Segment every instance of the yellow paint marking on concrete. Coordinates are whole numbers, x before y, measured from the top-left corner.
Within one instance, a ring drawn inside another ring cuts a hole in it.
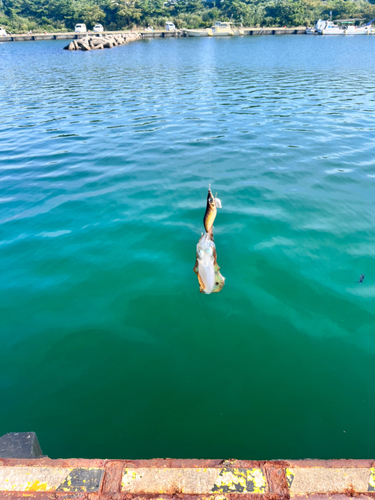
[[[286,471],[286,475],[288,486],[290,489],[294,479],[294,473],[290,470],[292,469],[287,468]]]
[[[0,491],[55,491],[62,481],[64,481],[72,469],[55,467],[15,467],[5,466],[0,468]]]
[[[224,469],[220,474],[218,479],[213,487],[213,491],[222,493],[227,492],[242,492],[246,490],[246,472],[240,472],[239,469]]]
[[[255,468],[248,471],[247,472],[247,482],[251,481],[253,483],[254,487],[253,492],[256,493],[264,493],[266,489],[266,479],[262,470],[260,469],[255,469]]]
[[[368,491],[375,491],[375,468],[371,468],[370,471],[370,476],[369,480]]]
[[[369,487],[369,481],[370,469],[366,468],[327,468],[313,467],[311,468],[289,468],[290,476],[294,476],[290,486],[290,491],[291,497],[298,495],[304,495],[321,493],[342,492],[348,489],[358,492],[367,492]]]
[[[33,482],[29,482],[26,487],[25,491],[47,491],[47,488],[48,486],[46,482],[43,483],[38,481],[39,480],[34,480]]]
[[[207,494],[209,499],[214,492],[216,499],[218,494],[230,492],[242,493],[264,493],[266,489],[266,480],[261,469],[241,469],[228,467],[223,469],[217,468],[134,468],[124,469],[121,487],[123,492],[149,494],[172,495],[178,493],[203,495]],[[225,499],[225,495],[219,497]]]
[[[216,493],[264,493],[266,488],[266,480],[261,469],[223,468],[220,473],[217,481],[211,491]]]

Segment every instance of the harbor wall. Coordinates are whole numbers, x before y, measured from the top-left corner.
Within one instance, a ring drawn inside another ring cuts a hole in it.
[[[86,37],[86,34],[68,32],[66,33],[50,33],[42,34],[42,33],[27,35],[15,35],[3,37],[0,37],[0,42],[34,41],[49,40],[66,40],[81,39]],[[302,27],[296,28],[244,28],[244,32],[245,36],[250,35],[250,36],[257,35],[281,35],[302,34],[306,34],[306,28]],[[140,31],[142,38],[177,37],[183,37],[187,35],[182,30],[172,31],[155,30],[153,31]],[[109,31],[102,34],[119,34],[121,33],[126,34],[132,32],[126,31]]]

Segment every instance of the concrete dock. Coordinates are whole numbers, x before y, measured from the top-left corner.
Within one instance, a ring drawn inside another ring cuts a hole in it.
[[[11,36],[0,37],[0,42],[34,41],[49,40],[66,40],[81,39],[86,37],[86,34],[70,32],[64,33],[37,33],[28,35],[24,34],[15,34]],[[245,36],[260,35],[281,35],[302,34],[306,34],[306,28],[302,27],[296,28],[244,28]],[[179,37],[183,37],[187,35],[181,30],[171,31],[156,30],[152,31],[140,31],[142,38]],[[109,31],[102,34],[125,34],[132,33],[129,31]],[[93,35],[95,33],[90,32],[89,35]]]
[[[92,500],[288,500],[343,500],[355,497],[364,500],[375,500],[375,463],[374,459],[358,460],[244,460],[228,459],[224,460],[170,459],[135,460],[127,459],[114,460],[108,459],[51,459],[44,455],[35,432],[10,433],[0,437],[0,499],[18,499],[27,498],[36,500],[59,499]]]
[[[105,460],[63,459],[53,460],[43,457],[38,459],[0,459],[0,498],[58,499],[93,500],[144,500],[200,499],[205,500],[308,500],[341,500],[354,497],[362,499],[375,500],[375,462],[371,460],[288,460],[266,461],[230,460],[182,460],[166,459],[144,460]]]

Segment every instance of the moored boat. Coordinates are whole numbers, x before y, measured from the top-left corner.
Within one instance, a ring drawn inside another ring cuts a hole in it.
[[[312,31],[315,30],[318,34],[327,35],[367,35],[372,33],[372,29],[371,27],[372,23],[375,19],[373,19],[368,23],[364,25],[360,26],[353,26],[354,22],[358,21],[360,19],[354,19],[350,20],[340,20],[336,21],[341,25],[334,24],[331,20],[324,21],[320,20],[315,25],[314,29],[309,28],[306,31],[307,34],[312,34]]]
[[[207,30],[209,36],[240,36],[244,35],[244,31],[243,30],[239,28],[235,28],[233,29],[230,22],[223,22],[217,21],[212,28],[208,29]]]
[[[373,32],[372,25],[372,24],[375,20],[375,19],[373,19],[367,23],[363,25],[358,27],[354,26],[348,26],[346,29],[346,35],[368,35],[372,33]]]
[[[306,34],[310,35],[314,35],[319,34],[319,30],[323,29],[325,25],[326,21],[319,19],[313,28],[307,27],[306,32]]]
[[[183,32],[187,35],[185,36],[196,37],[205,37],[209,36],[208,31],[208,29],[184,29]]]
[[[368,35],[371,30],[371,26],[361,26],[363,27],[348,26],[345,31],[345,34],[348,35]]]
[[[319,34],[326,35],[344,35],[345,33],[345,29],[340,27],[332,22],[333,21],[325,21],[325,22],[324,26],[320,29],[318,31]]]

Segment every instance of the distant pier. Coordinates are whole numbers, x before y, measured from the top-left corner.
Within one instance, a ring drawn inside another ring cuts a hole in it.
[[[33,34],[24,34],[0,37],[0,42],[36,41],[49,40],[68,40],[81,39],[86,37],[86,34],[70,32],[64,33],[47,33],[43,34],[39,33]],[[306,28],[302,27],[296,28],[243,28],[245,36],[268,35],[283,35],[306,34]],[[142,30],[136,33],[140,33],[144,39],[149,38],[181,37],[185,37],[186,35],[182,30],[170,31],[159,30],[149,31],[142,31]],[[110,34],[114,35],[119,34],[130,34],[130,31],[109,31],[102,34]],[[91,32],[87,35],[91,35],[96,34]]]

